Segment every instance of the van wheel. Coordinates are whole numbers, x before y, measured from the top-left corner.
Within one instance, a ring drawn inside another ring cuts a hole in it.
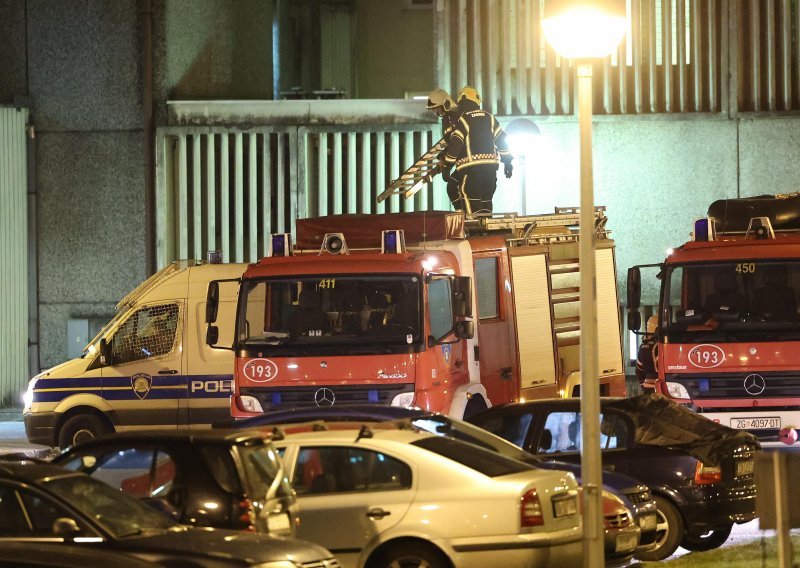
[[[689,551],[706,551],[718,548],[726,542],[732,530],[732,523],[721,527],[718,527],[698,536],[690,535],[687,534],[682,541],[680,546]]]
[[[407,543],[391,545],[381,552],[374,560],[369,563],[369,568],[448,568],[449,564],[440,551],[426,544],[417,542],[405,542]]]
[[[112,428],[105,420],[98,416],[93,414],[78,414],[67,419],[60,430],[58,438],[59,448],[64,449],[68,447],[97,437],[111,432]]]
[[[656,515],[657,519],[656,538],[656,546],[651,550],[635,554],[636,559],[644,561],[657,561],[662,560],[672,555],[684,539],[684,524],[680,513],[670,501],[660,496],[654,496],[657,508]]]

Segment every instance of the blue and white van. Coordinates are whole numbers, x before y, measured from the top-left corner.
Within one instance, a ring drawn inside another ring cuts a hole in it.
[[[244,271],[247,264],[208,264],[195,261],[176,261],[147,279],[117,305],[117,314],[85,348],[82,357],[62,363],[32,378],[25,396],[24,420],[28,441],[34,443],[64,448],[85,439],[109,432],[142,429],[201,428],[230,417],[229,398],[232,392],[233,353],[229,350],[213,349],[206,344],[205,312],[208,283],[212,280],[236,280]],[[238,282],[220,282],[218,324],[221,345],[232,345],[238,287]]]

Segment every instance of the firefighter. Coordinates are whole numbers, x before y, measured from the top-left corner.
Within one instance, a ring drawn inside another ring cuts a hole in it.
[[[496,173],[501,161],[504,165],[504,173],[507,179],[513,174],[512,156],[507,145],[505,133],[494,116],[480,107],[480,96],[474,88],[467,86],[462,88],[457,97],[457,105],[461,115],[451,135],[447,140],[447,147],[444,158],[445,164],[444,177],[448,184],[448,194],[455,209],[464,211],[469,217],[479,212],[492,212],[492,198],[496,189]],[[456,170],[451,174],[452,167]]]
[[[426,108],[433,111],[442,121],[442,136],[447,140],[452,133],[459,118],[461,113],[456,103],[445,90],[438,88],[430,93],[427,103]]]
[[[636,364],[636,375],[640,385],[641,389],[653,389],[658,375],[657,367],[658,349],[657,325],[658,321],[658,317],[654,315],[649,318],[646,324],[646,333],[642,341],[638,350]]]

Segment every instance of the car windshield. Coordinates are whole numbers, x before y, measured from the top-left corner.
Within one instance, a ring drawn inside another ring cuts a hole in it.
[[[252,498],[257,499],[290,496],[292,492],[291,486],[285,474],[281,460],[276,449],[270,445],[268,446],[254,446],[244,447],[240,449],[242,461],[245,468],[248,487],[248,493]]]
[[[734,341],[750,341],[756,338],[769,341],[800,340],[800,321],[797,298],[800,291],[800,262],[751,260],[739,260],[712,264],[677,265],[668,268],[664,280],[664,298],[666,326],[665,333],[673,341],[681,342]]]
[[[294,356],[332,352],[348,354],[370,354],[404,352],[421,343],[420,290],[419,276],[414,275],[331,275],[290,279],[273,279],[251,280],[244,283],[239,308],[237,343],[240,349],[256,349],[265,356]]]
[[[429,437],[412,443],[412,444],[442,456],[489,477],[499,477],[533,469],[529,464],[505,457],[495,452],[477,446],[470,443],[466,443],[446,437]]]
[[[519,447],[498,436],[471,424],[451,419],[444,416],[428,416],[415,419],[411,421],[415,427],[440,436],[446,436],[482,447],[512,459],[527,461],[530,455]]]
[[[116,538],[120,538],[181,527],[164,515],[135,499],[104,483],[84,475],[70,475],[48,479],[44,484],[48,490],[66,501],[102,526]]]

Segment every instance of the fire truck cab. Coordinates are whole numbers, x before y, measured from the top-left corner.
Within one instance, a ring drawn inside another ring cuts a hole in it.
[[[800,426],[800,314],[798,307],[800,278],[800,194],[716,201],[709,207],[708,216],[695,223],[694,239],[673,250],[662,264],[657,265],[661,282],[659,308],[653,317],[657,322],[652,332],[646,335],[640,354],[645,388],[651,388],[727,426],[752,431],[762,437],[773,436],[780,428]],[[642,322],[640,310],[641,284],[640,267],[631,267],[628,273],[628,328],[638,332]]]
[[[414,406],[459,417],[468,416],[491,405],[526,398],[576,394],[579,386],[578,346],[580,337],[578,315],[577,211],[571,209],[538,216],[495,215],[466,220],[461,212],[422,212],[375,215],[338,215],[297,221],[296,243],[288,234],[273,235],[271,255],[248,267],[241,279],[235,338],[235,383],[230,412],[237,419],[276,409],[341,404],[375,404]],[[598,209],[598,306],[601,338],[599,387],[604,394],[621,396],[625,392],[620,343],[613,242],[606,236],[604,210]],[[216,302],[216,285],[209,285],[208,344],[217,347],[213,308]]]

